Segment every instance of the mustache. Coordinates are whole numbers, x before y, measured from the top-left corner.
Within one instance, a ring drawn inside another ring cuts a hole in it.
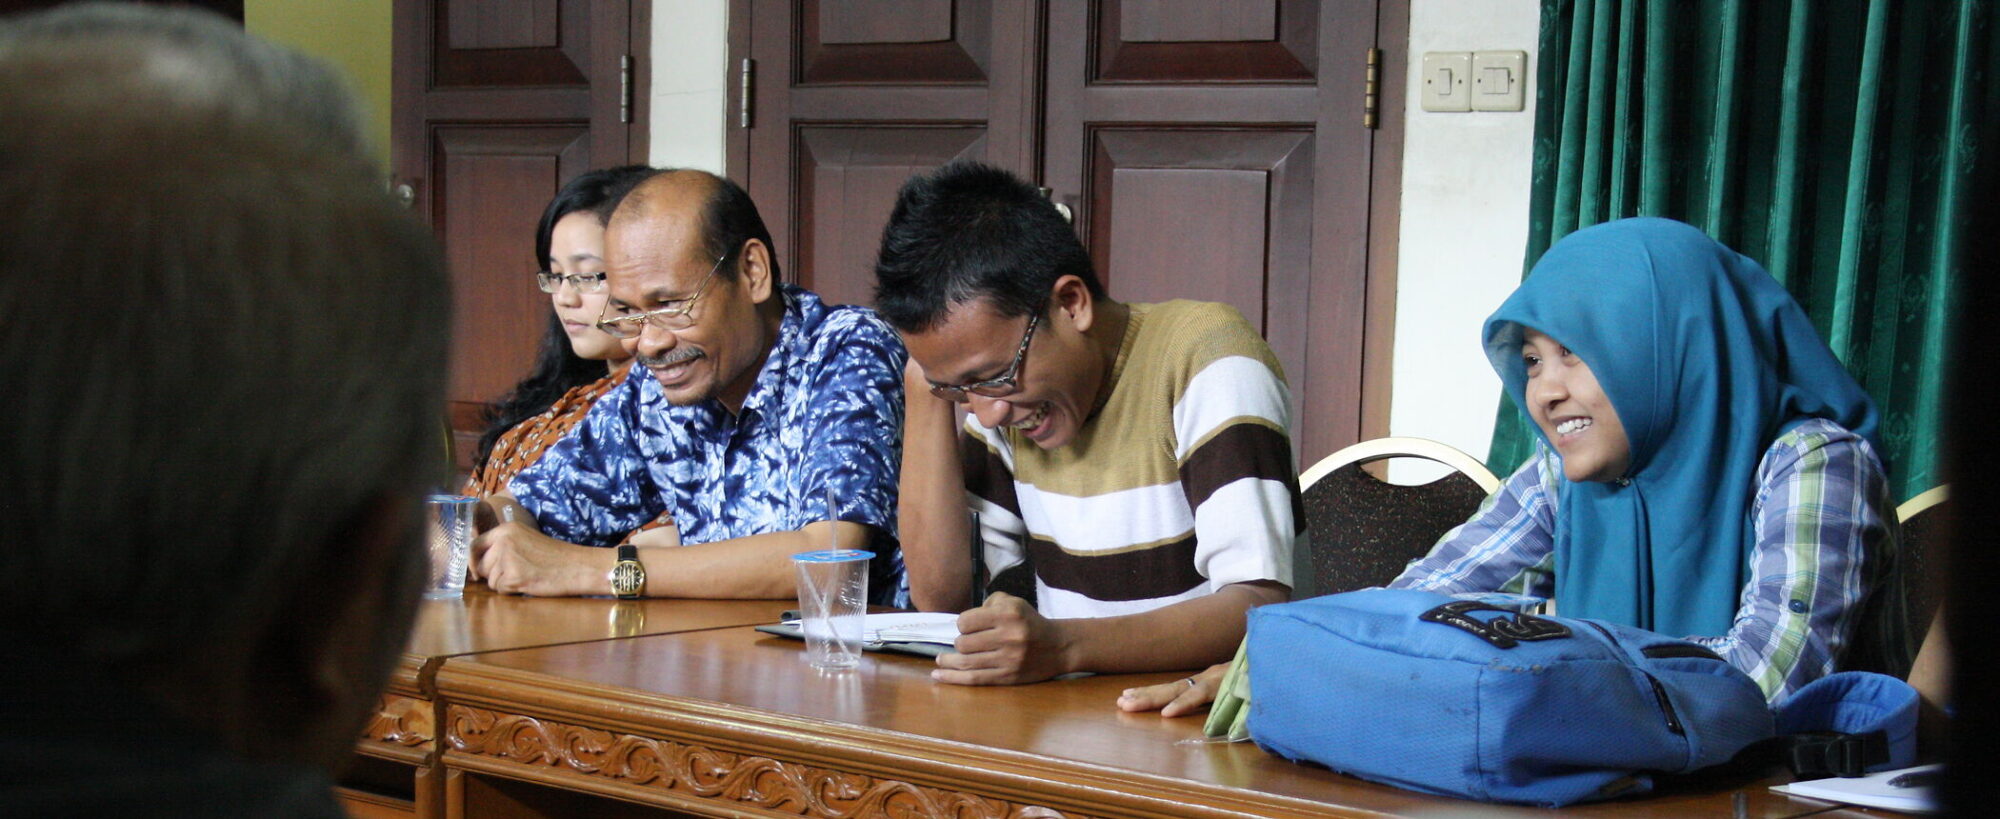
[[[640,365],[652,369],[659,369],[673,366],[693,360],[704,355],[700,350],[690,347],[679,347],[664,355],[656,357],[639,354],[636,359]]]

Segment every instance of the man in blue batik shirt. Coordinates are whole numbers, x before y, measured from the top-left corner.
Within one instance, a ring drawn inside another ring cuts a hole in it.
[[[601,326],[635,346],[637,372],[596,402],[582,422],[493,500],[502,521],[475,540],[470,573],[499,591],[551,596],[609,594],[617,540],[667,512],[676,525],[632,535],[647,597],[784,598],[796,593],[791,554],[836,545],[876,551],[870,594],[878,603],[907,604],[895,529],[905,350],[894,332],[866,307],[829,307],[811,292],[781,283],[768,232],[746,192],[729,181],[698,171],[664,171],[640,184],[620,203],[606,226],[605,248],[610,296]],[[829,487],[838,519],[829,523]]]

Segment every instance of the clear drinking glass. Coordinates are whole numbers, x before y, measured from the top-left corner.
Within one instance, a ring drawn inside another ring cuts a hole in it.
[[[847,549],[806,552],[792,555],[798,578],[798,597],[801,628],[807,645],[806,660],[818,669],[842,669],[857,666],[862,645],[868,593],[869,566],[874,554],[868,551]]]
[[[461,597],[463,589],[472,536],[474,510],[478,502],[476,498],[458,495],[434,494],[427,497],[426,515],[430,573],[422,595],[428,599],[449,599]]]

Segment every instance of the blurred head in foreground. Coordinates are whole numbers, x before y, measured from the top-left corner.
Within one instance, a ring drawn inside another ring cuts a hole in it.
[[[430,233],[390,203],[363,154],[349,99],[326,69],[200,12],[74,5],[43,15],[0,19],[0,295],[0,367],[12,389],[0,408],[0,506],[8,522],[0,560],[0,701],[12,703],[0,741],[0,763],[18,763],[9,749],[38,745],[25,764],[53,771],[64,765],[63,746],[36,733],[116,723],[83,755],[173,729],[203,738],[187,758],[156,749],[152,766],[196,765],[204,750],[260,770],[326,770],[343,757],[406,635],[424,560],[413,538],[422,488],[435,484],[448,314],[447,282]],[[208,781],[165,775],[154,799],[199,798]],[[120,768],[91,756],[114,774],[63,801],[115,799]],[[46,800],[68,786],[55,774],[19,779]]]

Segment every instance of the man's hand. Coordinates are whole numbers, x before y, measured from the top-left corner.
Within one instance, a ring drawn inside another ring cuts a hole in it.
[[[615,560],[614,550],[580,546],[559,541],[518,522],[503,522],[474,539],[469,566],[471,579],[483,580],[496,592],[549,596],[601,595],[611,592],[606,577]]]
[[[938,668],[932,672],[932,678],[940,682],[965,685],[1003,685],[1043,681],[1069,671],[1069,641],[1061,624],[1044,617],[1025,601],[1000,591],[989,595],[981,606],[962,613],[957,621],[960,635],[955,644],[956,652],[937,657]]]
[[[483,498],[475,508],[474,522],[475,532],[484,533],[503,523],[526,523],[534,526],[534,517],[512,495],[505,491]]]

